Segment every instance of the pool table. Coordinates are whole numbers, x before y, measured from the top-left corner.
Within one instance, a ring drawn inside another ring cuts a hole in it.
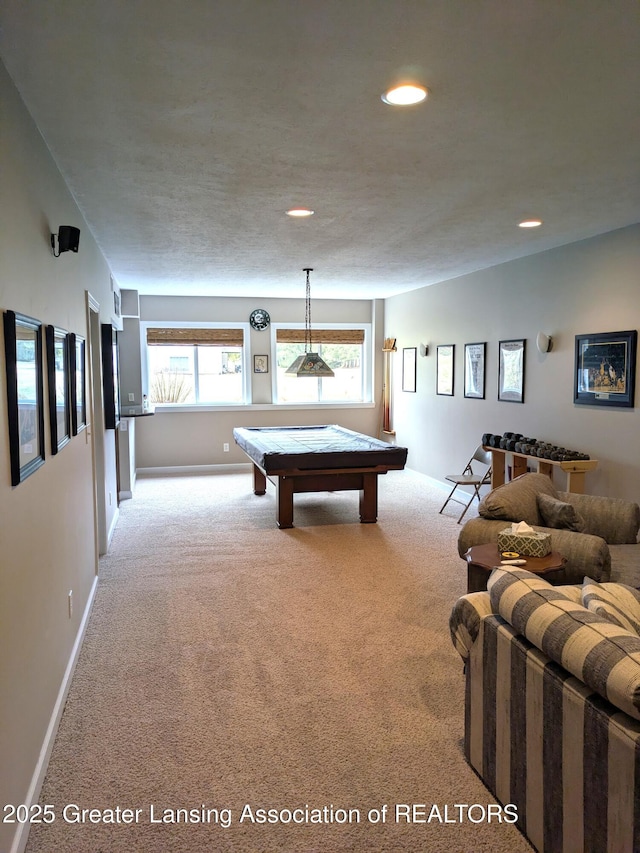
[[[293,494],[305,492],[360,490],[360,522],[374,524],[377,520],[377,477],[391,470],[403,470],[407,456],[406,449],[336,425],[314,426],[233,428],[234,441],[247,455],[253,463],[254,494],[265,495],[267,478],[276,486],[276,520],[279,528],[293,528]]]

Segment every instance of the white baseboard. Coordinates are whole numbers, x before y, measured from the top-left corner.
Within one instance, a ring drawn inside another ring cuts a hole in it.
[[[428,475],[418,472],[411,468],[413,474],[417,474],[422,477],[431,485],[444,493],[449,493],[451,491],[453,483],[438,480]],[[474,496],[472,505],[479,503],[478,499]],[[463,487],[458,487],[463,489],[468,496],[471,497],[472,493],[466,491]]]
[[[245,473],[252,468],[252,462],[246,463],[218,464],[183,466],[173,466],[138,468],[135,475],[140,478],[149,477],[185,476],[233,473]],[[433,486],[445,492],[450,491],[451,485],[418,471],[414,469],[407,469],[423,478]],[[126,495],[130,497],[130,493],[121,492],[121,496]]]
[[[45,776],[54,742],[78,658],[94,600],[98,579],[96,575],[89,596],[70,656],[50,719],[38,759],[24,803],[28,806],[37,803]],[[9,853],[23,853],[27,845],[29,830],[29,823],[23,823],[18,826]]]
[[[107,550],[109,549],[112,539],[119,517],[119,508],[116,508],[112,520],[107,536]]]
[[[131,475],[130,490],[120,490],[119,495],[119,501],[132,499],[135,486],[136,478],[136,471],[133,471]]]
[[[237,473],[244,473],[252,468],[252,463],[234,463],[230,464],[220,464],[202,465],[138,468],[136,472],[137,477],[145,477],[184,476]]]
[[[425,474],[414,469],[407,469],[412,471],[413,474],[416,474],[425,479],[429,484],[438,489],[444,491],[448,492],[451,488],[451,484],[447,485],[446,482],[437,480],[429,475]]]

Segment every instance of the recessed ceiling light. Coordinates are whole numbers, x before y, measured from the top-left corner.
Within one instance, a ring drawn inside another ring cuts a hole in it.
[[[395,87],[384,93],[381,97],[384,102],[391,105],[406,106],[416,104],[425,100],[428,95],[428,91],[425,87],[414,84],[404,84]]]
[[[298,208],[292,208],[286,211],[286,214],[292,217],[296,217],[301,218],[308,217],[314,214],[313,210],[306,208],[296,207]]]
[[[527,219],[529,220],[524,220],[519,223],[519,227],[524,228],[534,228],[538,227],[542,225],[542,219]]]

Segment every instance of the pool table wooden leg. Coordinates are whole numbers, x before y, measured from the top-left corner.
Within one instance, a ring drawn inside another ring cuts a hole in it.
[[[283,476],[278,476],[276,488],[276,501],[277,505],[276,512],[276,518],[279,529],[293,528],[293,494],[294,478]]]
[[[266,476],[254,463],[253,468],[254,494],[259,495],[264,495],[266,492]]]
[[[377,520],[377,495],[378,477],[377,473],[363,473],[362,476],[363,487],[360,491],[360,497],[359,506],[361,523],[375,523]]]

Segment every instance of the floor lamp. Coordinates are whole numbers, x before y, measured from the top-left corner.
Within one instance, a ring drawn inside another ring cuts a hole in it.
[[[396,342],[396,338],[385,338],[383,348],[384,370],[383,377],[382,406],[382,434],[395,435],[395,431],[392,427],[391,410],[391,358],[393,353],[397,351]]]

